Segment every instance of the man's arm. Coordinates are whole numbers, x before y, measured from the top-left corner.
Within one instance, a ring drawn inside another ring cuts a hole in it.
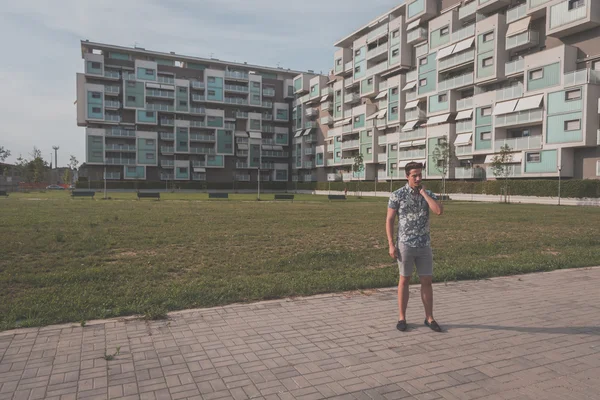
[[[386,227],[386,232],[388,241],[389,253],[390,257],[397,259],[397,251],[396,247],[394,243],[393,233],[395,220],[397,211],[391,208],[387,208]]]
[[[430,208],[435,214],[440,215],[443,213],[443,205],[438,201],[429,196],[425,188],[426,187],[422,187],[420,193],[424,198],[427,202]]]

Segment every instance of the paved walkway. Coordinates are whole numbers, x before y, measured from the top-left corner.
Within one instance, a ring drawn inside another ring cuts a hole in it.
[[[350,399],[597,399],[600,392],[600,267],[479,281],[435,285],[436,317],[446,332],[436,333],[422,325],[423,315],[417,287],[412,288],[409,309],[409,331],[402,333],[395,329],[397,309],[395,289],[284,300],[171,313],[168,320],[148,322],[134,319],[89,322],[87,326],[65,325],[0,333],[0,399],[99,399],[116,398],[139,399],[218,399],[222,398],[309,399],[331,398]],[[104,358],[105,352],[114,353],[119,345],[121,352],[108,362]]]

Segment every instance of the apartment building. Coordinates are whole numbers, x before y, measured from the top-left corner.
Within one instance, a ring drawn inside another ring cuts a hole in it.
[[[404,177],[403,168],[410,161],[426,162],[426,178],[441,178],[442,173],[433,154],[443,140],[451,145],[453,156],[446,177],[452,179],[494,179],[490,164],[504,145],[510,148],[511,156],[506,165],[511,176],[523,178],[568,177],[579,178],[600,178],[599,98],[600,94],[600,0],[408,0],[337,42],[332,73],[330,77],[299,75],[293,80],[296,99],[294,106],[295,130],[293,167],[298,180],[388,180]],[[357,153],[363,154],[364,170],[360,175],[351,171]],[[315,146],[305,147],[304,136],[310,144],[315,133]]]
[[[260,180],[287,182],[290,178],[290,151],[292,127],[291,110],[294,94],[293,79],[301,72],[217,60],[184,56],[173,53],[166,53],[82,41],[81,49],[85,67],[84,73],[77,74],[77,124],[86,127],[86,163],[89,179],[167,181],[247,182]]]

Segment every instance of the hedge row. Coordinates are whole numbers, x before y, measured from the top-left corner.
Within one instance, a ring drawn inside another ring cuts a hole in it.
[[[361,182],[321,182],[305,183],[283,182],[263,182],[260,187],[264,190],[278,190],[283,191],[306,190],[322,190],[343,191],[347,188],[350,193],[359,190],[364,192],[371,191],[390,191],[390,182],[383,182],[365,181]],[[507,192],[511,195],[558,197],[558,180],[509,180]],[[500,180],[480,181],[455,181],[446,181],[446,193],[459,193],[499,195],[503,193],[504,182]],[[600,180],[562,180],[561,185],[561,197],[568,198],[600,198]],[[234,190],[233,182],[181,182],[174,185],[169,183],[168,189],[215,190]],[[164,182],[141,181],[112,181],[107,183],[107,189],[166,189],[167,187]],[[104,181],[81,181],[77,183],[77,188],[84,189],[104,189]],[[257,190],[256,182],[235,182],[235,190]],[[437,193],[442,193],[442,182],[438,180],[425,181],[427,188]],[[391,189],[396,190],[404,185],[407,181],[394,181]]]

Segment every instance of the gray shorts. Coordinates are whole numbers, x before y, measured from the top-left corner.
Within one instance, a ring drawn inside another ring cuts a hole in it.
[[[414,266],[416,266],[419,277],[426,276],[433,276],[433,258],[431,246],[423,247],[410,247],[398,242],[398,254],[399,256],[397,260],[400,274],[401,276],[408,277],[412,276]]]

